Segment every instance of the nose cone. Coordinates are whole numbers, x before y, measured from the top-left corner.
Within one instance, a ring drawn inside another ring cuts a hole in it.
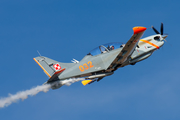
[[[162,35],[162,38],[165,39],[169,36],[167,35]]]

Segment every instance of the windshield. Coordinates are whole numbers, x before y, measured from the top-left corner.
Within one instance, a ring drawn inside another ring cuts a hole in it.
[[[116,49],[123,47],[125,44],[118,42],[114,43],[110,43],[101,45],[94,49],[89,53],[87,54],[90,55],[95,56],[96,55],[108,52],[113,50]]]

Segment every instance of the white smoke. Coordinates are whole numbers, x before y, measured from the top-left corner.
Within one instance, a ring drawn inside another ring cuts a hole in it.
[[[21,99],[22,100],[24,100],[28,98],[28,96],[33,96],[42,91],[44,92],[48,92],[53,84],[53,86],[56,85],[65,85],[70,86],[72,83],[77,82],[85,79],[83,78],[72,78],[74,79],[69,79],[61,81],[56,82],[52,84],[47,84],[35,87],[30,89],[31,90],[22,91],[18,92],[15,94],[14,95],[10,94],[9,95],[8,97],[2,98],[0,100],[0,108],[6,107],[13,103],[14,102],[16,102]]]
[[[80,81],[85,80],[84,78],[71,78],[73,79],[62,80],[64,81],[59,81],[60,84],[70,86],[72,83]]]

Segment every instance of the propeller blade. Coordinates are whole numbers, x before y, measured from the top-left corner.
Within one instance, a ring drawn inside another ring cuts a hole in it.
[[[171,47],[173,47],[172,44],[171,44],[166,40],[164,38],[164,41],[168,43]]]
[[[163,35],[163,23],[161,23],[161,35]]]
[[[155,32],[156,34],[160,34],[154,27],[153,25],[152,28]]]

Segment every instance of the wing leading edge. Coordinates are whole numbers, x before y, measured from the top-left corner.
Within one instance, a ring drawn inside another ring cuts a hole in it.
[[[124,47],[114,60],[111,64],[108,69],[112,70],[116,70],[117,68],[121,67],[122,64],[130,57],[137,45],[144,32],[146,29],[145,27],[141,27],[137,26],[139,27],[134,27],[133,29],[134,33],[130,39],[125,45]]]

